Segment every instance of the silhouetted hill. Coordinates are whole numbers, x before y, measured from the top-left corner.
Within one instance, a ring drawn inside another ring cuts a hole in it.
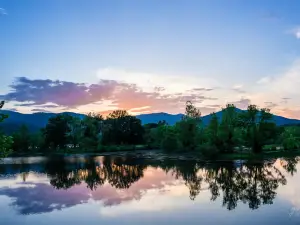
[[[54,116],[57,114],[53,113],[43,113],[39,112],[39,113],[28,114],[24,114],[17,112],[6,110],[1,110],[1,113],[8,115],[9,117],[8,119],[4,120],[4,122],[0,124],[0,129],[6,133],[12,133],[19,129],[19,127],[23,124],[27,126],[30,131],[33,132],[37,131],[42,128],[47,124],[49,118]],[[79,114],[70,112],[64,112],[64,114],[69,114],[73,116],[78,116],[79,118],[83,118],[84,116],[83,114]]]
[[[148,114],[142,114],[137,116],[142,122],[143,124],[152,123],[157,123],[160,121],[161,121],[165,120],[168,124],[172,125],[179,121],[182,118],[183,114],[174,114],[176,115],[165,113],[152,113]]]
[[[5,120],[4,122],[0,124],[0,128],[7,133],[11,133],[15,131],[23,124],[27,125],[30,131],[34,132],[44,127],[47,123],[49,118],[56,115],[55,113],[43,113],[23,114],[18,112],[3,110],[0,112],[9,115],[9,119]],[[148,114],[143,114],[136,116],[141,120],[143,124],[152,123],[156,123],[165,120],[168,124],[172,125],[179,121],[182,118],[183,114],[174,114],[176,115],[165,113],[152,113]],[[300,120],[292,119],[274,115],[273,119],[278,126],[285,125],[300,124]],[[206,125],[209,123],[211,116],[207,115],[202,117],[203,124]],[[86,115],[76,113],[68,112],[64,112],[65,114],[69,114],[77,117],[82,118]],[[222,117],[222,111],[215,113],[220,120]],[[238,112],[243,110],[237,109]]]

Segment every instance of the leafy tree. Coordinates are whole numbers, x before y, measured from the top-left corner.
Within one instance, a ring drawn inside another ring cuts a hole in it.
[[[83,135],[82,122],[79,117],[72,117],[69,122],[68,124],[69,126],[69,132],[67,133],[67,137],[69,141],[73,146],[74,148],[78,146],[81,139]]]
[[[85,148],[92,147],[94,148],[98,146],[101,141],[101,135],[103,135],[104,125],[104,120],[102,115],[93,113],[89,113],[82,121],[83,137],[81,141],[81,146]]]
[[[12,135],[14,141],[13,146],[12,145],[14,151],[22,151],[24,152],[29,151],[31,143],[30,142],[30,134],[28,129],[26,125],[22,125],[17,132]]]
[[[234,135],[236,127],[237,127],[238,115],[236,108],[233,104],[227,104],[226,108],[222,109],[222,120],[220,126],[219,132],[219,136],[222,142],[222,144],[221,151],[226,152],[232,152],[234,147],[236,143],[235,142]]]
[[[36,150],[40,150],[45,146],[43,132],[41,131],[39,131],[30,135],[30,141],[31,149],[35,151]]]
[[[284,149],[289,150],[294,150],[300,148],[300,131],[299,127],[286,127],[284,132],[282,133],[281,140],[282,146],[283,144]]]
[[[103,133],[102,138],[102,143],[105,144],[138,144],[143,142],[144,129],[142,125],[140,120],[137,118],[128,114],[127,111],[123,110],[116,110],[109,114],[104,123]]]
[[[164,135],[161,144],[162,149],[163,149],[167,151],[175,151],[177,150],[179,146],[178,142],[177,133],[175,128],[171,126],[167,126],[166,125]]]
[[[0,158],[5,157],[11,152],[11,147],[13,143],[13,141],[12,137],[0,134]],[[8,118],[8,116],[1,113],[0,114],[0,122],[3,122],[4,119]],[[0,103],[0,111],[4,105],[4,103],[6,102],[2,101]]]
[[[199,123],[201,119],[201,114],[200,110],[195,107],[191,101],[187,101],[186,104],[184,119],[190,118],[188,119],[194,119],[198,121]]]
[[[220,145],[219,134],[219,124],[218,119],[216,113],[212,113],[211,115],[211,119],[209,124],[208,125],[207,130],[209,143],[214,146],[216,146],[216,147]]]
[[[48,147],[56,149],[59,148],[64,148],[68,143],[68,133],[70,132],[69,121],[70,121],[72,117],[66,114],[59,114],[59,115],[52,117],[48,120],[48,124],[46,126],[44,130],[45,144]]]
[[[192,150],[196,148],[197,144],[197,135],[199,131],[201,122],[201,113],[189,100],[186,104],[186,109],[185,114],[180,122],[176,123],[176,130],[177,128],[179,142],[183,149],[188,150]]]
[[[272,135],[276,134],[276,126],[274,122],[272,120],[272,114],[271,114],[269,109],[265,109],[265,108],[259,110],[257,106],[255,105],[249,105],[247,110],[248,111],[241,113],[239,122],[242,127],[246,130],[245,135],[245,140],[246,144],[252,148],[253,152],[258,153],[262,151],[262,146],[268,142],[268,140],[272,138]]]

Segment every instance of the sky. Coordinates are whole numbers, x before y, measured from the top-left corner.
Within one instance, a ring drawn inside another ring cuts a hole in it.
[[[229,102],[244,110],[250,104],[267,107],[275,114],[291,118],[300,118],[300,19],[300,2],[296,0],[253,0],[249,1],[233,0],[78,0],[29,0],[25,1],[11,0],[0,0],[0,100],[6,100],[5,108],[25,113],[70,111],[83,113],[94,112],[105,114],[116,109],[125,109],[134,115],[154,112],[183,113],[186,100],[191,100],[201,111],[203,115],[219,110]]]

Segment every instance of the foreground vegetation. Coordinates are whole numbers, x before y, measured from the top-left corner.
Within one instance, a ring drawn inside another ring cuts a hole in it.
[[[25,125],[21,126],[19,130],[10,137],[3,135],[0,136],[1,146],[0,152],[2,157],[7,155],[12,147],[14,153],[25,153],[32,154],[37,152],[50,153],[59,152],[82,153],[87,152],[126,151],[140,149],[160,149],[170,152],[181,152],[198,153],[208,157],[214,157],[228,153],[235,154],[255,154],[265,152],[291,151],[300,148],[300,126],[279,127],[274,123],[269,109],[264,108],[260,109],[255,105],[250,105],[246,111],[238,111],[233,104],[228,104],[222,111],[222,117],[218,118],[216,114],[212,113],[210,123],[206,126],[203,125],[201,119],[201,113],[191,102],[187,102],[185,114],[182,119],[173,126],[169,125],[164,121],[142,125],[141,121],[134,116],[130,115],[124,110],[117,110],[112,112],[105,118],[98,114],[89,114],[82,119],[77,117],[73,117],[66,113],[50,118],[47,125],[37,133],[30,133],[28,129]],[[5,115],[1,115],[1,121],[5,119]]]
[[[0,158],[5,157],[11,152],[11,147],[13,142],[12,137],[1,134],[0,135]],[[0,123],[5,119],[8,117],[5,115],[0,113]],[[0,104],[0,108],[1,110],[4,105],[4,101],[1,101]]]

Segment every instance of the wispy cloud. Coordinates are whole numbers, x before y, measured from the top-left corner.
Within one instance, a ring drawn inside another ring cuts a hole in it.
[[[270,109],[271,109],[278,106],[278,104],[271,102],[264,102],[266,107]]]
[[[3,8],[0,8],[0,15],[7,15],[7,11]]]
[[[7,108],[6,110],[17,112],[19,110],[16,108]]]
[[[257,81],[257,84],[266,84],[271,82],[272,78],[270,77],[263,77]]]
[[[46,113],[50,113],[50,111],[40,108],[35,108],[37,109],[32,109],[31,112],[39,112]]]
[[[241,98],[240,100],[231,102],[227,102],[230,104],[234,104],[237,108],[243,109],[246,109],[248,106],[249,105],[251,104],[251,100],[247,98]]]
[[[296,27],[290,30],[288,33],[292,34],[298,39],[300,39],[300,26]]]
[[[232,89],[234,91],[243,94],[241,93],[245,93],[247,92],[243,89],[244,87],[244,85],[240,84],[236,84],[238,85],[234,85]]]

